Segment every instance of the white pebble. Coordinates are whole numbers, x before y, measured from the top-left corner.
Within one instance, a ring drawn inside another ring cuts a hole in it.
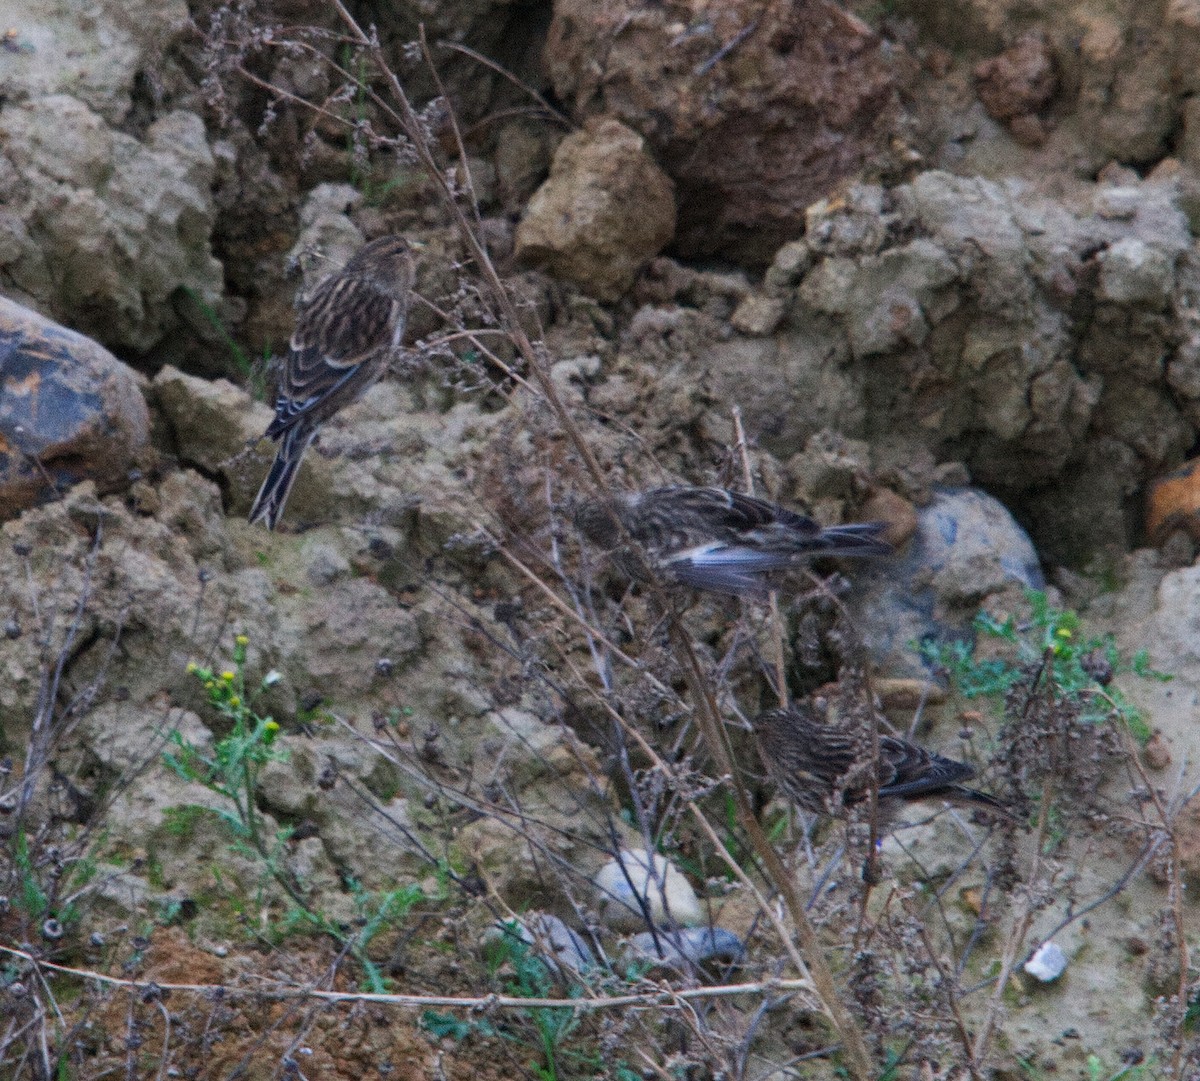
[[[697,896],[684,875],[660,855],[654,853],[653,864],[644,849],[624,850],[618,858],[603,866],[593,880],[600,897],[600,904],[605,921],[614,928],[632,930],[645,929],[647,912],[653,926],[692,926],[704,922],[704,914]]]
[[[1061,948],[1054,942],[1048,941],[1039,946],[1024,966],[1025,971],[1043,983],[1049,983],[1060,977],[1067,965],[1067,957]]]

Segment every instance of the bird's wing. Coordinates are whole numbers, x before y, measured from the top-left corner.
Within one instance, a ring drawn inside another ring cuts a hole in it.
[[[974,776],[975,771],[970,765],[944,757],[908,742],[890,737],[880,737],[880,796],[912,797],[944,790]]]
[[[380,292],[360,279],[335,276],[321,283],[300,312],[277,390],[276,417],[266,434],[271,436],[292,426],[299,418],[330,397],[352,378],[364,362],[389,345],[396,335],[394,315],[396,305],[403,302]]]
[[[658,490],[654,493],[680,517],[708,525],[711,530],[731,534],[748,534],[780,524],[797,531],[818,535],[820,526],[811,519],[752,496],[713,487],[672,487]]]
[[[334,276],[319,285],[300,312],[290,344],[292,353],[307,358],[313,354],[334,368],[354,367],[382,348],[391,345],[393,321],[399,299],[382,291],[363,278]],[[309,361],[303,368],[311,367],[316,361]]]
[[[832,787],[851,770],[861,757],[863,744],[852,733],[841,727],[816,720],[807,710],[794,707],[770,710],[760,716],[755,725],[761,743],[773,766],[785,772],[801,772],[812,778],[817,778],[827,787]]]
[[[663,561],[663,567],[682,584],[695,588],[738,595],[767,593],[767,589],[762,576],[794,565],[794,555],[784,552],[774,552],[741,545],[713,542],[673,553]]]

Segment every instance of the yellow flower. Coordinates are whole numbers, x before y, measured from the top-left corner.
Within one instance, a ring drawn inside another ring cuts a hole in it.
[[[272,719],[268,719],[264,724],[264,730],[271,733],[277,732],[281,726]]]
[[[240,698],[236,695],[232,695],[229,700],[229,705],[232,707],[236,707],[240,705]]]
[[[235,679],[235,675],[233,671],[226,670],[222,673],[221,677],[225,682],[230,683]]]
[[[1055,633],[1058,637],[1070,639],[1073,636],[1071,630],[1065,627],[1060,627],[1056,629]]]
[[[194,662],[187,662],[186,669],[187,673],[192,674],[196,673],[199,669],[198,663]]]

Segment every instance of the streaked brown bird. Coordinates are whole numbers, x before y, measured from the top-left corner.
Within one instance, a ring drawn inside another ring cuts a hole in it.
[[[880,538],[885,523],[871,522],[824,527],[811,518],[757,498],[716,487],[669,486],[617,495],[612,502],[598,500],[582,503],[575,511],[575,524],[588,539],[608,552],[622,570],[636,580],[647,581],[654,575],[692,588],[736,595],[766,596],[770,588],[770,576],[818,556],[875,556],[889,554],[893,549]],[[627,542],[626,532],[645,556]]]
[[[763,762],[781,790],[804,810],[818,814],[844,814],[848,808],[868,798],[871,785],[870,744],[839,724],[823,722],[808,702],[796,702],[788,707],[769,710],[759,715],[752,724]],[[1011,813],[1000,800],[960,784],[976,774],[971,765],[942,756],[904,739],[879,734],[879,762],[875,765],[882,821],[902,803],[931,798],[983,806],[1011,817]]]
[[[402,339],[416,269],[410,244],[401,236],[384,236],[365,245],[341,270],[322,280],[302,304],[279,381],[274,418],[263,436],[279,442],[275,458],[250,511],[250,523],[262,521],[273,530],[281,515],[304,454],[322,424],[368,389],[386,370]]]

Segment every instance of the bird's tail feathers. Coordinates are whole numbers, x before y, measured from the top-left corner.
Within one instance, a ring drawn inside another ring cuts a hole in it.
[[[255,499],[249,515],[251,525],[262,520],[269,529],[273,530],[282,514],[304,454],[316,434],[315,430],[295,426],[283,435],[271,467]]]
[[[1019,817],[1010,804],[990,795],[962,785],[952,785],[946,791],[952,796],[965,802],[977,804],[1014,821],[1019,821]]]
[[[887,527],[887,522],[861,522],[826,527],[821,534],[820,555],[828,555],[858,557],[884,556],[893,554],[894,548],[881,538]]]

